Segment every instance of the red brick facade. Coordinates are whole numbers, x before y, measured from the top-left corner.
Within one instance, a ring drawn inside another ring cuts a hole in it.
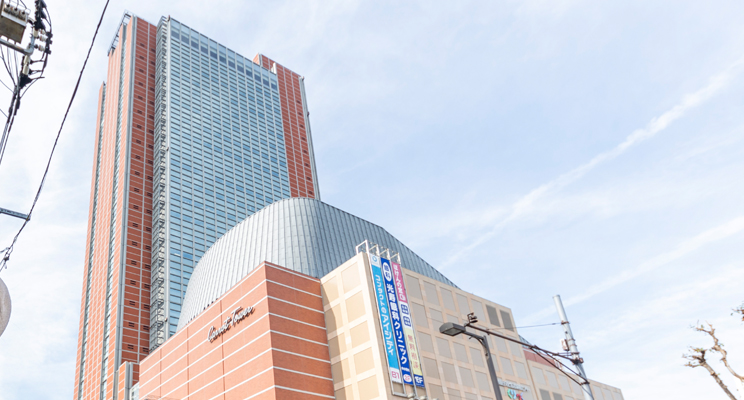
[[[311,138],[309,132],[308,118],[302,77],[296,73],[275,62],[262,54],[258,54],[254,57],[254,62],[268,69],[276,72],[281,105],[284,136],[290,187],[292,197],[301,197],[318,198],[316,176],[313,172],[315,167],[312,152]]]
[[[101,388],[105,388],[104,399],[113,399],[120,390],[120,368],[124,362],[138,362],[149,353],[150,257],[152,201],[155,47],[156,27],[134,16],[119,28],[117,46],[109,51],[107,84],[103,86],[99,95],[99,110],[103,109],[103,124],[97,123],[94,166],[84,275],[74,399],[100,399]],[[110,317],[106,328],[107,296]],[[83,365],[83,346],[86,352]]]
[[[140,399],[258,399],[287,399],[303,400],[334,398],[334,393],[322,300],[319,280],[269,263],[263,263],[221,297],[145,359],[140,364]],[[208,337],[212,327],[220,328],[236,309],[254,307],[253,312],[212,341]]]

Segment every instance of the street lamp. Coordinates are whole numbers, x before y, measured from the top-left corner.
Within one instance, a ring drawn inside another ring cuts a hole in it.
[[[497,400],[503,400],[499,389],[498,382],[486,337],[477,335],[466,331],[467,327],[518,344],[526,348],[531,350],[538,356],[550,363],[554,363],[562,367],[557,370],[565,375],[571,380],[585,389],[585,397],[590,400],[594,399],[589,388],[590,382],[588,381],[581,365],[583,361],[579,356],[574,344],[572,351],[568,354],[557,353],[543,349],[530,343],[497,333],[485,328],[475,325],[478,321],[474,313],[467,314],[468,321],[464,326],[452,323],[444,323],[440,328],[440,332],[449,336],[456,336],[460,334],[464,334],[477,339],[483,345],[491,377],[496,393]],[[559,310],[568,339],[573,343],[574,340],[567,325],[568,324],[558,296],[555,303],[560,306]],[[561,358],[570,361],[576,365],[578,371],[575,371],[570,367],[560,360]],[[567,371],[569,371],[580,378],[579,382],[575,376],[570,375]]]
[[[467,331],[465,326],[449,322],[448,322],[441,325],[439,329],[440,333],[453,337],[462,334],[474,338],[480,342],[484,351],[489,372],[496,396],[496,400],[503,400],[499,386],[497,377],[487,338],[484,336],[478,335]]]

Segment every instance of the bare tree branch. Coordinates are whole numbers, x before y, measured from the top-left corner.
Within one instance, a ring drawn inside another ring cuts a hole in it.
[[[689,361],[684,365],[693,368],[702,367],[706,369],[721,388],[728,396],[732,400],[737,400],[735,396],[730,392],[728,388],[715,371],[707,362],[705,356],[708,349],[690,347],[690,353],[683,355],[683,357]]]
[[[744,376],[737,374],[729,364],[727,358],[728,355],[722,344],[717,337],[715,333],[715,329],[711,324],[706,322],[708,328],[706,329],[704,325],[700,325],[693,328],[697,331],[707,333],[713,340],[714,344],[709,350],[717,352],[721,355],[721,361],[731,374],[735,377],[740,380],[744,383]]]
[[[733,309],[733,311],[732,315],[736,314],[740,314],[743,322],[744,322],[744,304],[743,304],[737,308]]]

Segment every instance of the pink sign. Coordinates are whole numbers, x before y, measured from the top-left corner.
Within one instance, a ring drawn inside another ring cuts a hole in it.
[[[391,263],[392,276],[395,287],[403,325],[403,329],[406,339],[410,363],[413,372],[415,385],[421,387],[425,387],[422,369],[418,352],[409,306],[407,301],[407,297],[402,270],[400,264],[396,263]]]
[[[396,290],[399,301],[407,303],[407,297],[405,289],[403,282],[403,277],[400,265],[396,263],[392,262],[393,279],[396,286]]]

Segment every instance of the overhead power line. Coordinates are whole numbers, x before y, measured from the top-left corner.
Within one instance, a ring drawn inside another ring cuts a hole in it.
[[[525,326],[517,326],[512,328],[500,327],[490,328],[493,330],[509,331],[513,331],[513,329],[522,329],[540,327],[559,325],[561,325],[562,324],[558,322],[556,323],[551,323],[535,325]]]
[[[111,0],[107,0],[103,9],[97,25],[89,48],[85,60],[81,69],[76,83],[56,137],[46,165],[46,167],[33,202],[28,213],[28,217],[14,237],[9,247],[5,248],[3,257],[0,261],[0,272],[5,268],[15,245],[20,235],[28,223],[38,201],[46,180],[54,154],[67,118],[75,98],[96,39],[98,33],[110,1]]]
[[[557,325],[561,325],[561,323],[546,323],[548,324],[544,324],[527,326],[516,327],[516,329],[521,329],[537,327],[552,326]]]

